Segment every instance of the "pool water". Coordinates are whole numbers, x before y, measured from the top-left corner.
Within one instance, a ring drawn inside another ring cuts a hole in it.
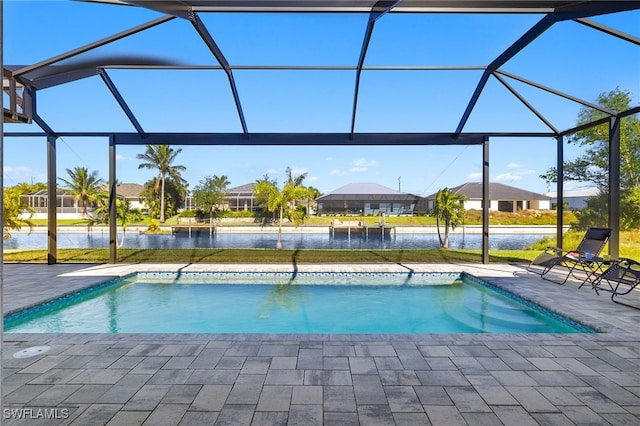
[[[90,333],[399,333],[562,333],[586,332],[591,330],[560,316],[541,309],[465,274],[297,274],[201,273],[179,274],[140,273],[127,278],[115,280],[61,299],[7,316],[5,322],[5,332]]]

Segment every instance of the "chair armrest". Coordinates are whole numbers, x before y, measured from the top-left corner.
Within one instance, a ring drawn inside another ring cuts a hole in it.
[[[562,249],[555,247],[548,246],[544,251],[545,252],[549,254],[553,254],[560,255],[563,251]]]
[[[550,254],[554,254],[558,256],[562,257],[566,256],[571,258],[576,259],[583,256],[585,254],[579,252],[575,250],[567,250],[555,247],[547,247],[544,251]]]
[[[636,271],[640,271],[640,262],[635,261],[635,260],[628,258],[619,258],[618,260],[618,264],[621,268],[628,269]]]

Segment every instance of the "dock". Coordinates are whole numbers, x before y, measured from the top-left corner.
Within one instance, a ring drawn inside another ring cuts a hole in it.
[[[208,225],[171,225],[171,235],[184,234],[188,234],[188,236],[192,236],[194,234],[198,234],[207,233],[210,235],[215,235],[217,232],[217,225],[213,224]]]
[[[345,221],[333,220],[330,227],[330,232],[332,236],[339,234],[346,234],[350,237],[352,234],[359,235],[363,235],[367,238],[370,234],[377,235],[389,235],[393,232],[394,237],[396,233],[396,227],[394,226],[388,225],[383,222],[375,224],[365,224],[361,221]]]

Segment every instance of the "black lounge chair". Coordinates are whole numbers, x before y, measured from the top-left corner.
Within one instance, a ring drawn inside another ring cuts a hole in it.
[[[614,297],[630,294],[640,283],[640,263],[630,259],[622,258],[613,264],[593,281],[593,288],[599,295],[599,291],[611,292],[611,301],[640,310],[640,306],[636,306],[618,301]],[[640,294],[640,290],[636,293]]]
[[[608,241],[611,234],[611,229],[607,228],[588,228],[583,239],[575,250],[565,250],[558,248],[548,248],[535,258],[527,267],[527,271],[538,274],[544,279],[548,279],[546,276],[552,269],[558,266],[563,266],[567,268],[567,273],[563,280],[559,282],[549,279],[549,280],[558,284],[565,284],[570,276],[581,279],[575,275],[580,271],[586,273],[588,279],[593,273],[597,272],[596,263],[601,252]]]

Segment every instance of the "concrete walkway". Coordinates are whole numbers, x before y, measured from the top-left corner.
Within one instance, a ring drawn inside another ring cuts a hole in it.
[[[460,334],[409,335],[307,335],[5,334],[3,345],[3,424],[136,425],[430,425],[640,425],[640,311],[615,304],[605,294],[598,296],[590,288],[577,289],[576,283],[559,286],[529,274],[513,275],[524,270],[521,266],[500,264],[480,265],[387,264],[383,265],[295,265],[296,271],[467,272],[603,331],[596,334],[524,334],[482,335]],[[294,265],[31,265],[9,264],[4,265],[4,312],[14,310],[133,271],[293,271]],[[14,353],[43,344],[52,347],[48,352],[31,358],[14,359]],[[629,298],[640,307],[640,293]]]

